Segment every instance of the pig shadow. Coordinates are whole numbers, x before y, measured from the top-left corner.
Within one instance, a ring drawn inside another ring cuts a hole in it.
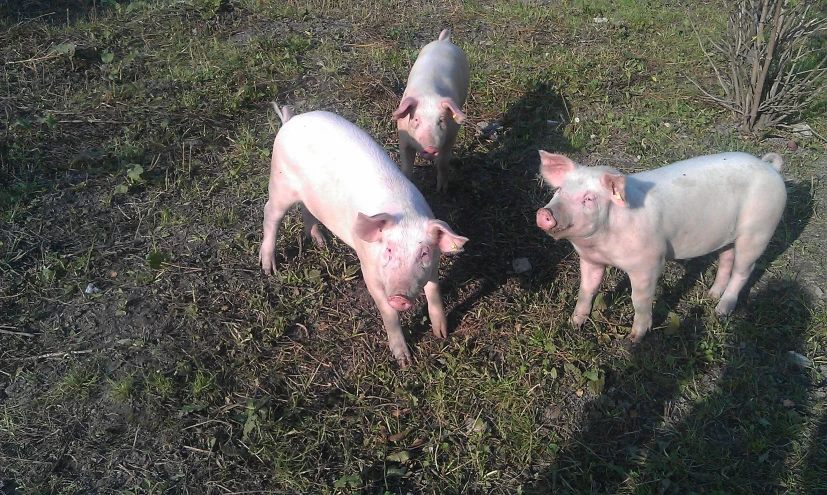
[[[85,19],[89,16],[102,11],[101,0],[4,0],[0,5],[0,23],[9,23],[36,22],[46,24],[76,23]]]
[[[539,494],[616,493],[643,489],[650,493],[770,493],[784,491],[780,488],[791,475],[815,486],[827,462],[827,451],[824,447],[827,413],[819,410],[817,418],[808,418],[822,436],[810,436],[814,429],[803,425],[809,413],[818,410],[812,390],[827,391],[827,380],[797,366],[789,358],[790,351],[806,354],[806,343],[802,335],[810,325],[812,307],[803,288],[795,281],[773,280],[744,306],[749,318],[717,323],[714,318],[685,321],[679,331],[682,346],[648,340],[633,349],[626,365],[604,370],[605,386],[597,396],[580,406],[584,420],[577,435],[565,428],[572,420],[540,419],[541,428],[557,431],[564,438],[553,464],[536,474],[523,493]],[[725,341],[709,353],[702,335],[715,325]],[[802,460],[790,474],[789,461],[793,454]]]
[[[464,252],[455,256],[450,266],[441,273],[441,286],[447,309],[450,329],[455,330],[466,314],[495,293],[512,278],[516,277],[522,285],[548,286],[549,281],[536,276],[537,270],[528,275],[516,275],[512,267],[513,260],[527,257],[533,266],[554,266],[555,258],[561,259],[571,253],[572,248],[555,242],[550,259],[547,238],[535,225],[535,211],[549,194],[537,177],[539,167],[538,148],[572,151],[562,132],[566,118],[567,103],[558,90],[547,83],[533,82],[526,87],[523,96],[494,121],[482,123],[474,118],[473,107],[467,109],[470,119],[462,126],[451,167],[451,180],[448,194],[436,193],[434,167],[419,167],[415,169],[414,182],[423,193],[437,218],[444,220],[459,234],[470,238]],[[418,340],[427,329],[423,326],[414,332],[413,341]],[[508,294],[500,296],[504,303],[508,303]]]

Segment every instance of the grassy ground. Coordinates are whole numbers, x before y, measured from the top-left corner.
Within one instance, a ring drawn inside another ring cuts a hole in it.
[[[718,2],[581,1],[461,2],[199,0],[131,2],[68,0],[61,2],[5,2],[0,11],[0,493],[34,493],[570,493],[827,493],[827,311],[824,292],[827,288],[827,160],[822,142],[780,133],[757,139],[737,135],[729,115],[703,101],[684,75],[715,83],[691,28],[694,22],[703,37],[723,32],[725,8]],[[270,147],[279,125],[267,102],[291,103],[299,111],[334,110],[369,131],[398,160],[392,118],[416,51],[448,25],[472,63],[471,90],[448,195],[435,194],[435,169],[419,168],[414,178],[437,215],[470,239],[466,252],[443,260],[442,283],[452,334],[443,342],[431,336],[423,299],[403,320],[416,364],[401,371],[391,357],[378,313],[364,287],[354,252],[335,239],[322,251],[303,239],[300,214],[286,217],[277,246],[281,270],[269,279],[257,267]],[[628,278],[611,269],[591,321],[578,331],[567,326],[579,279],[577,257],[568,243],[556,243],[534,227],[534,211],[551,196],[537,178],[538,148],[567,153],[583,163],[612,165],[631,173],[699,154],[731,150],[783,153],[789,200],[783,221],[731,319],[717,319],[705,291],[715,274],[712,257],[669,265],[658,292],[654,329],[630,351],[621,342],[633,319]],[[803,116],[820,135],[827,135],[822,101]],[[533,271],[516,275],[510,266],[517,257],[530,260]],[[808,360],[798,365],[791,350]]]

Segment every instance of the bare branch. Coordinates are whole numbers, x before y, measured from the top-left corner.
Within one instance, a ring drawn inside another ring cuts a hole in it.
[[[827,55],[812,47],[813,38],[827,30],[827,18],[822,15],[811,0],[738,0],[729,15],[727,35],[722,39],[706,41],[729,65],[728,69],[723,69],[717,65],[693,26],[702,51],[725,95],[719,98],[703,88],[694,80],[687,77],[708,99],[734,112],[741,120],[741,128],[753,132],[776,126],[800,112],[819,95],[827,91]],[[813,67],[814,54],[819,62]]]

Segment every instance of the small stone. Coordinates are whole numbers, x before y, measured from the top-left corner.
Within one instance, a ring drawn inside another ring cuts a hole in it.
[[[789,150],[794,152],[796,151],[798,147],[797,143],[793,140],[789,140],[788,142],[787,140],[786,146]]]
[[[520,274],[526,273],[532,270],[532,266],[527,258],[519,258],[512,261],[512,266],[515,273]]]
[[[803,137],[812,137],[813,133],[811,128],[808,124],[798,123],[800,124],[795,124],[791,126],[791,130],[797,135]]]
[[[560,407],[556,406],[547,406],[544,412],[545,419],[548,421],[558,420],[562,415],[562,411]]]
[[[790,359],[792,363],[800,367],[805,368],[810,368],[812,365],[812,361],[805,356],[801,354],[794,351],[789,351],[788,354]]]
[[[788,399],[784,399],[782,403],[784,407],[790,408],[795,406],[795,404],[792,400]]]
[[[93,283],[89,283],[85,289],[85,293],[88,294],[96,294],[101,292],[101,290],[95,286],[94,285]]]

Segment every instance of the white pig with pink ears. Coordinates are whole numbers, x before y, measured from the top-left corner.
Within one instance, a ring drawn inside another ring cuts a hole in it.
[[[393,116],[397,121],[402,171],[409,180],[412,176],[414,160],[417,153],[425,160],[436,162],[438,192],[448,192],[448,168],[460,124],[467,118],[461,109],[466,100],[470,78],[469,65],[465,53],[451,42],[450,30],[446,29],[440,33],[439,38],[422,48],[411,70],[402,99]]]
[[[443,221],[436,220],[421,193],[400,171],[381,146],[365,132],[345,119],[329,112],[317,111],[294,116],[287,106],[281,111],[275,109],[284,123],[275,138],[269,182],[269,198],[265,207],[260,261],[264,272],[275,271],[275,243],[279,224],[289,207],[301,202],[306,234],[317,244],[324,244],[320,223],[356,251],[367,287],[381,314],[393,355],[403,367],[412,361],[402,331],[398,312],[412,308],[414,299],[424,290],[433,331],[437,337],[447,337],[447,322],[438,283],[438,270],[441,253],[459,252],[468,239],[458,235]]]
[[[541,174],[557,190],[549,203],[536,212],[537,226],[556,239],[569,239],[580,256],[581,280],[577,304],[571,317],[572,323],[579,327],[587,318],[607,265],[614,266],[628,273],[632,289],[632,300],[635,311],[630,340],[638,343],[652,326],[652,306],[657,283],[667,260],[692,258],[715,252],[719,255],[718,272],[708,295],[719,300],[715,313],[724,317],[733,310],[740,292],[754,268],[756,261],[766,248],[781,217],[786,203],[786,188],[780,173],[783,158],[774,152],[760,158],[744,153],[736,152],[697,157],[649,171],[625,175],[610,167],[584,167],[561,155],[553,154],[540,150]]]

